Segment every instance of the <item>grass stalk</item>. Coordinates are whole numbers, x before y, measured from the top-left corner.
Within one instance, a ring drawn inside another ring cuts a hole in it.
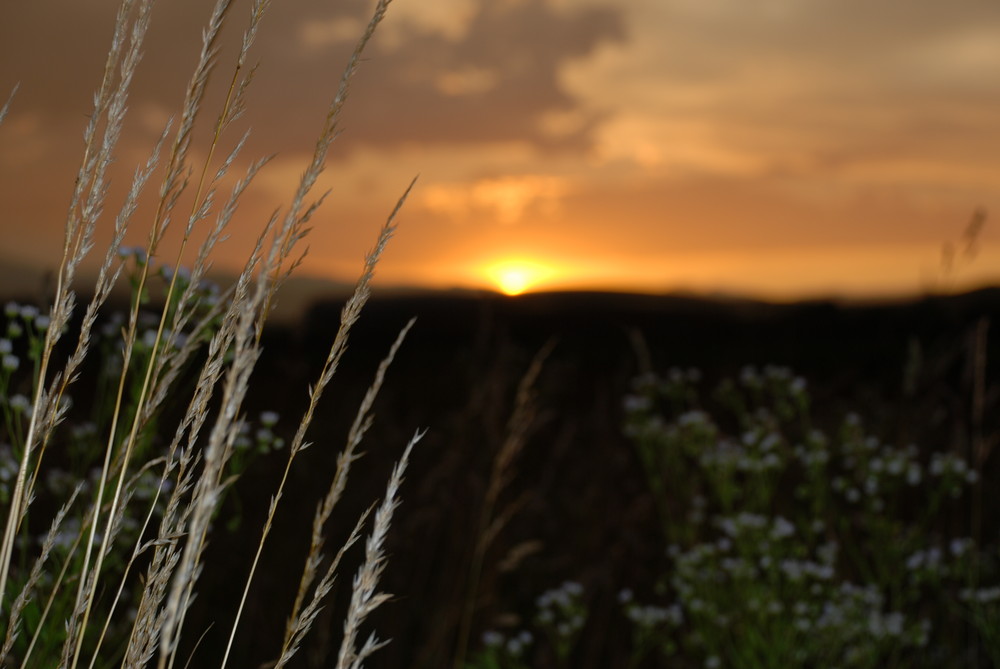
[[[549,341],[535,355],[518,385],[514,409],[508,421],[505,438],[494,459],[490,477],[474,536],[477,538],[470,564],[465,598],[459,625],[457,644],[453,665],[455,669],[464,669],[468,646],[478,598],[479,587],[487,551],[503,527],[510,519],[513,512],[496,515],[496,508],[501,494],[511,481],[514,460],[523,449],[535,421],[535,387],[545,362],[555,345],[554,341]]]
[[[71,289],[77,266],[89,250],[97,216],[105,195],[104,177],[124,116],[124,101],[127,96],[145,27],[138,19],[149,14],[141,13],[132,30],[132,58],[125,58],[122,53],[126,39],[128,20],[136,0],[123,0],[116,17],[114,32],[94,108],[84,135],[84,155],[71,199],[65,232],[63,253],[57,274],[55,296],[41,354],[32,412],[0,550],[0,604],[4,600],[15,538],[30,500],[30,492],[27,488],[27,476],[35,443],[44,443],[60,417],[59,400],[66,384],[72,381],[74,362],[78,365],[86,350],[86,330],[82,330],[76,353],[70,359],[64,372],[54,378],[51,391],[45,393],[45,382],[55,347],[75,305],[75,295]],[[98,132],[102,121],[107,123],[101,149],[95,157]],[[115,73],[120,67],[123,72],[117,83]],[[101,269],[102,278],[108,268],[106,263]],[[133,70],[123,69],[127,63]],[[102,294],[99,289],[95,301]]]
[[[232,290],[204,314],[197,287],[245,189],[270,158],[254,161],[236,184],[199,249],[186,285],[176,269],[169,278],[165,302],[147,350],[138,348],[141,305],[156,256],[180,197],[194,184],[191,207],[174,262],[179,271],[197,223],[212,215],[217,189],[246,144],[246,134],[216,167],[224,130],[243,113],[246,93],[257,68],[248,64],[250,50],[271,0],[249,0],[250,16],[203,163],[192,181],[188,154],[211,72],[216,68],[220,34],[234,3],[230,0],[215,1],[168,153],[144,252],[133,284],[136,292],[122,333],[121,368],[92,496],[21,664],[46,643],[42,630],[56,604],[71,607],[60,651],[60,666],[76,669],[87,652],[90,669],[100,665],[115,615],[124,600],[140,557],[148,556],[135,619],[120,663],[124,667],[175,667],[185,618],[202,568],[203,554],[220,500],[234,479],[227,467],[242,423],[242,407],[261,348],[261,334],[277,290],[303,259],[297,245],[309,232],[307,225],[326,195],[310,196],[326,161],[362,54],[392,0],[379,0],[344,70],[325,117],[309,163],[286,211],[267,220]],[[89,251],[108,190],[108,169],[112,163],[155,0],[122,0],[117,12],[111,44],[85,136],[83,156],[71,198],[50,318],[35,368],[33,403],[0,550],[0,602],[4,602],[11,576],[14,547],[33,495],[51,434],[67,413],[66,393],[87,354],[98,314],[124,269],[120,246],[173,124],[168,123],[146,165],[137,170],[114,223],[114,233],[99,270],[94,296],[87,305],[74,347],[60,370],[55,363],[55,350],[78,302],[73,287],[78,267]],[[318,506],[307,569],[297,596],[282,657],[291,657],[318,612],[345,551],[359,539],[368,514],[362,516],[305,603],[321,559],[322,528],[343,491],[354,452],[371,423],[371,408],[388,367],[413,321],[409,322],[395,341],[363,400],[326,498]],[[292,446],[283,479],[274,497],[234,620],[221,666],[226,666],[247,596],[295,455],[306,448],[305,433],[320,398],[346,350],[348,336],[370,294],[375,267],[395,229],[397,215],[413,186],[411,182],[390,214],[342,316],[342,321]],[[143,463],[146,427],[153,425],[181,371],[201,344],[207,344],[208,357],[200,367],[193,393],[164,456]],[[145,508],[120,576],[111,588],[101,581],[140,478],[155,467],[160,484]],[[18,635],[21,615],[51,556],[56,532],[82,488],[78,488],[56,516],[39,555],[11,607],[0,662],[8,660]],[[386,500],[376,513],[376,529],[369,543],[367,580],[380,575],[384,557],[377,554],[387,530],[404,469],[418,433],[394,471]],[[369,592],[358,602],[369,610],[383,600]],[[102,611],[99,629],[88,635],[97,611]],[[108,591],[109,609],[97,607],[103,591]],[[354,657],[366,657],[374,648],[368,643]],[[8,114],[10,99],[0,109],[0,122]],[[167,481],[174,489],[160,502]],[[163,504],[158,527],[152,527]]]
[[[357,412],[347,439],[347,444],[338,456],[336,470],[327,493],[322,502],[318,505],[313,519],[310,546],[286,629],[278,666],[283,665],[291,656],[300,640],[306,633],[314,615],[302,609],[321,562],[324,542],[323,529],[345,489],[351,465],[360,455],[356,451],[372,421],[371,409],[384,380],[385,375],[405,337],[416,320],[412,318],[397,336],[388,354],[381,363],[372,384],[369,388]],[[341,556],[337,557],[316,586],[312,599],[305,609],[315,609],[332,585],[332,579]]]
[[[238,625],[263,548],[272,528],[275,514],[283,493],[295,457],[308,446],[305,436],[319,401],[326,387],[332,378],[346,349],[349,334],[370,294],[370,283],[379,259],[395,229],[395,219],[412,187],[412,181],[387,220],[372,251],[366,257],[362,275],[342,312],[341,323],[318,379],[309,392],[309,402],[289,449],[289,453],[279,486],[270,503],[268,512],[230,633],[222,665],[223,669],[227,664]],[[365,397],[361,411],[367,413],[381,385],[385,372],[414,322],[412,319],[402,330],[392,346],[389,354],[380,366],[375,381]],[[351,435],[357,431],[357,421]]]
[[[385,497],[375,514],[374,527],[366,542],[365,560],[359,568],[353,583],[351,600],[344,624],[344,633],[335,669],[360,669],[365,659],[387,642],[378,640],[374,633],[370,634],[362,646],[357,649],[357,638],[361,624],[373,611],[390,598],[389,594],[378,592],[378,582],[386,566],[384,544],[394,511],[399,504],[398,492],[413,447],[425,434],[419,431],[409,442],[401,458],[394,468],[388,484]]]

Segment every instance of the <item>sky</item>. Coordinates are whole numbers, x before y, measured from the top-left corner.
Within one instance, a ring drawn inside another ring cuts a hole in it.
[[[823,296],[879,297],[1000,283],[1000,236],[989,216],[1000,209],[1000,4],[978,0],[885,0],[877,3],[845,0],[394,0],[358,74],[321,185],[332,192],[314,219],[303,276],[352,282],[384,219],[413,176],[420,176],[377,273],[379,286],[521,290],[588,289],[740,295],[781,300]],[[60,256],[66,208],[82,152],[82,135],[108,46],[117,3],[107,0],[37,0],[5,6],[0,24],[0,93],[20,84],[0,133],[0,289],[54,268]],[[238,129],[225,139],[231,145],[246,128],[253,134],[233,173],[263,155],[277,154],[255,183],[214,262],[219,271],[237,270],[270,212],[289,203],[349,53],[372,8],[370,0],[274,0],[251,56],[261,64]],[[136,80],[98,244],[105,240],[133,170],[148,155],[166,120],[178,112],[211,2],[204,0],[160,0]],[[237,0],[193,155],[202,158],[248,7]],[[965,253],[963,233],[978,207],[989,214],[971,252]],[[142,244],[151,212],[141,207],[127,243]],[[952,264],[941,261],[946,243],[956,250]],[[176,246],[176,231],[162,253],[167,262]]]

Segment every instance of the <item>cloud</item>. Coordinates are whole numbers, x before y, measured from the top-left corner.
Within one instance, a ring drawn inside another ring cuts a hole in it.
[[[305,53],[312,53],[326,49],[332,46],[355,42],[366,26],[359,17],[334,16],[329,18],[321,19],[307,19],[302,22],[299,31],[298,43]]]
[[[610,45],[567,67],[564,83],[583,109],[605,115],[595,133],[599,156],[605,160],[630,160],[640,167],[665,163],[690,172],[747,173],[767,174],[777,168],[816,174],[846,165],[910,161],[939,164],[942,176],[953,171],[956,161],[986,162],[996,151],[983,143],[1000,121],[1000,19],[1000,7],[982,2],[961,12],[931,0],[861,5],[828,0],[806,3],[778,0],[752,4],[731,0],[636,0],[630,4],[626,27],[629,40]]]
[[[485,215],[505,224],[519,223],[531,213],[551,215],[556,211],[562,198],[568,194],[570,189],[567,180],[555,176],[541,175],[519,175],[477,180],[470,184],[463,183],[451,184],[445,183],[432,185],[426,189],[421,199],[423,206],[431,212],[448,215],[459,221],[479,220]]]
[[[591,113],[571,129],[552,133],[550,119],[556,113],[579,115],[580,108],[575,96],[565,89],[561,71],[570,63],[591,56],[603,43],[625,40],[620,9],[590,7],[560,10],[541,2],[506,2],[484,1],[476,3],[463,31],[448,35],[408,23],[404,36],[379,45],[356,85],[356,95],[364,100],[345,116],[349,144],[390,147],[406,144],[437,145],[521,141],[549,149],[584,151],[591,145],[591,134],[600,117]]]
[[[443,72],[435,78],[434,83],[438,91],[449,96],[470,96],[481,95],[490,91],[498,85],[500,76],[496,70],[480,67],[464,67],[462,68]]]

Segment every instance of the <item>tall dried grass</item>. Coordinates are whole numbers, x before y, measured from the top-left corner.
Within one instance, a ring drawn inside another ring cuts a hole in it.
[[[391,0],[379,1],[347,64],[318,135],[314,152],[285,212],[266,220],[235,284],[216,302],[207,304],[198,290],[214,252],[235,217],[239,201],[269,158],[253,161],[226,194],[220,193],[248,138],[228,139],[231,123],[241,116],[256,67],[248,67],[249,55],[270,0],[250,0],[246,25],[204,163],[191,164],[192,131],[201,122],[210,75],[220,69],[219,33],[235,14],[233,0],[214,2],[175,130],[168,123],[145,164],[140,165],[113,222],[112,243],[105,249],[95,287],[78,326],[71,324],[78,309],[77,274],[108,208],[108,176],[126,115],[128,98],[150,22],[154,0],[121,0],[104,69],[85,134],[84,150],[67,217],[63,251],[39,361],[30,418],[0,548],[0,602],[5,623],[2,666],[44,666],[58,640],[59,667],[104,666],[110,659],[124,667],[174,667],[187,662],[179,653],[181,639],[196,632],[184,627],[196,592],[220,503],[233,480],[228,468],[240,430],[265,322],[278,289],[301,261],[307,225],[324,197],[312,194],[336,134],[353,75]],[[27,571],[13,556],[32,514],[38,475],[56,427],[66,418],[66,396],[91,348],[95,325],[124,268],[120,248],[153,175],[162,171],[142,262],[138,266],[137,287],[122,339],[123,362],[94,496],[84,500],[79,485],[65,501]],[[312,526],[311,544],[275,666],[284,666],[300,646],[330,588],[343,553],[363,534],[367,511],[325,569],[323,530],[344,490],[358,446],[370,424],[373,399],[411,323],[399,335],[363,401],[325,498],[319,502]],[[273,497],[241,599],[219,624],[229,626],[228,643],[218,665],[226,667],[263,547],[271,531],[293,461],[309,445],[305,437],[318,404],[343,355],[351,330],[368,298],[374,269],[392,233],[408,187],[383,227],[343,314],[322,372],[309,391],[309,403],[290,446],[284,475]],[[417,433],[403,452],[376,513],[361,569],[355,579],[337,667],[356,667],[381,644],[373,635],[358,647],[359,625],[386,597],[377,587],[386,560],[382,550],[411,448],[422,436]],[[188,261],[192,270],[185,281],[174,271],[136,396],[127,392],[138,356],[140,301],[162,242],[184,219],[174,267]],[[194,388],[163,454],[148,457],[140,439],[169,400],[181,369],[196,358],[200,362]],[[84,518],[62,565],[52,562],[52,547],[70,509]],[[136,609],[125,647],[109,647],[106,637],[128,594]],[[157,472],[160,483],[152,500],[135,495],[139,474]],[[39,604],[30,642],[17,644],[27,603]],[[122,546],[120,529],[125,517],[138,518],[142,526],[134,543]],[[54,599],[76,590],[68,619],[52,616]],[[109,582],[105,564],[111,554],[123,557],[125,568]],[[59,356],[67,332],[77,335],[67,357]],[[193,251],[193,234],[207,227],[203,242]],[[192,203],[185,215],[178,210],[182,198]],[[0,108],[0,122],[16,99]]]

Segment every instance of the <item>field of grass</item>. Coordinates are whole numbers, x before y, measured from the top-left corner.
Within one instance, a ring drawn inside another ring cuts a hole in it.
[[[600,307],[595,296],[529,297],[516,301],[528,316],[518,320],[501,313],[516,302],[487,297],[466,300],[479,324],[464,329],[463,311],[446,304],[436,326],[412,321],[435,303],[416,299],[380,312],[369,286],[409,187],[378,230],[352,296],[336,307],[337,327],[317,309],[302,330],[269,329],[266,321],[279,290],[299,263],[310,219],[323,197],[312,189],[334,141],[352,77],[390,2],[381,0],[349,60],[290,205],[259,225],[259,241],[233,286],[207,281],[213,250],[238,219],[237,205],[268,159],[232,175],[246,138],[233,135],[254,71],[248,64],[257,28],[266,29],[267,0],[215,3],[185,99],[121,203],[107,202],[107,180],[151,10],[152,0],[124,0],[89,123],[66,226],[53,293],[46,304],[9,301],[0,315],[0,505],[6,519],[0,553],[0,665],[15,667],[167,667],[396,666],[513,669],[525,667],[980,667],[1000,665],[1000,583],[995,482],[996,368],[991,362],[988,308],[963,309],[957,318],[942,301],[928,319],[948,324],[935,338],[885,341],[871,319],[852,323],[853,339],[816,325],[832,315],[823,305],[787,323],[781,314],[718,325],[717,314],[647,315],[647,327]],[[242,47],[230,63],[215,49],[224,24],[244,21]],[[80,265],[90,252],[103,258],[96,285],[78,286]],[[212,73],[227,86],[220,110],[202,108]],[[193,128],[209,127],[204,163],[192,159]],[[133,225],[148,237],[143,249],[121,245]],[[114,231],[108,248],[92,249],[98,225]],[[145,198],[152,200],[152,221],[132,221]],[[181,239],[177,257],[162,258],[165,238]],[[584,309],[556,317],[554,308],[577,299]],[[112,305],[115,287],[128,288],[129,304]],[[379,327],[366,327],[366,306],[374,308]]]

